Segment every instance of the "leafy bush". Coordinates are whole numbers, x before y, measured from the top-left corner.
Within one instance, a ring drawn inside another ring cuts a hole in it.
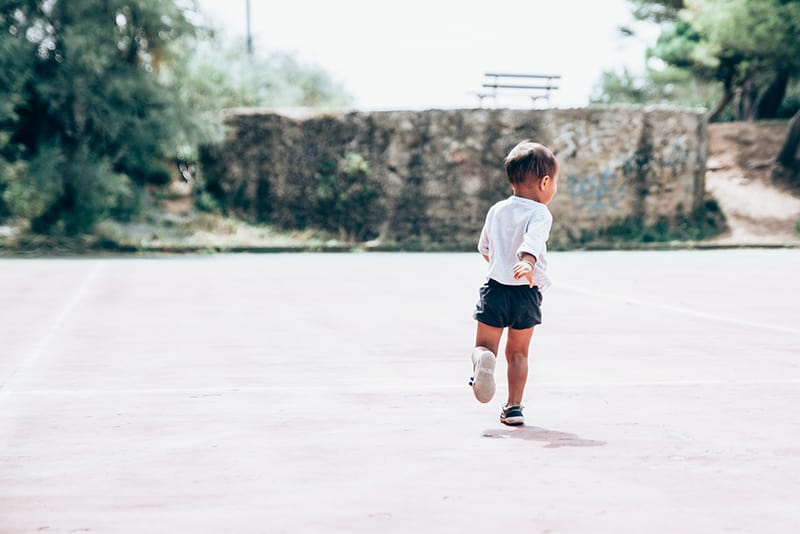
[[[324,160],[316,176],[315,207],[312,223],[325,231],[338,232],[342,240],[361,242],[378,236],[380,222],[382,190],[380,183],[372,175],[372,170],[369,164],[360,154],[348,153],[338,162]]]
[[[12,165],[5,166],[7,170],[0,179],[4,184],[2,199],[8,213],[13,217],[32,219],[39,217],[46,212],[48,208],[56,202],[63,192],[63,183],[61,179],[61,170],[64,163],[64,157],[60,147],[53,145],[40,146],[36,155],[28,162],[19,161]]]
[[[178,56],[180,40],[196,34],[183,9],[173,3],[142,0],[99,2],[88,0],[7,0],[0,5],[0,79],[0,140],[2,212],[31,220],[33,231],[74,234],[90,231],[96,222],[112,214],[123,216],[133,208],[137,195],[132,192],[132,183],[163,183],[169,179],[169,165],[181,143],[204,140],[203,130],[191,129],[194,112],[179,89],[166,75]]]
[[[693,213],[672,218],[662,218],[647,226],[641,219],[633,216],[625,217],[616,221],[608,226],[591,231],[585,230],[577,240],[577,244],[608,245],[626,243],[656,243],[674,241],[682,241],[703,240],[720,234],[726,227],[724,216],[716,200],[708,198],[702,207]]]

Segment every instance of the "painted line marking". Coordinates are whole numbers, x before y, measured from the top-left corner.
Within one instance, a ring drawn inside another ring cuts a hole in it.
[[[96,262],[84,276],[80,284],[63,304],[61,309],[47,331],[23,358],[0,386],[0,404],[11,393],[14,384],[25,370],[33,368],[54,338],[60,331],[63,325],[71,315],[104,266],[105,262]]]
[[[631,304],[650,307],[685,315],[722,322],[755,328],[793,334],[800,334],[800,329],[788,326],[765,323],[729,317],[712,313],[699,311],[688,308],[643,301],[635,298],[609,293],[597,291],[575,285],[559,283],[559,287],[566,290],[591,296],[622,302],[626,304]]]
[[[204,395],[209,396],[240,393],[244,394],[292,391],[297,391],[298,385],[276,386],[173,388],[135,388],[95,390],[83,389],[79,390],[57,389],[18,390],[14,392],[14,396],[65,396],[82,397],[125,395]],[[664,381],[575,382],[529,383],[530,389],[566,390],[603,388],[676,387],[717,386],[755,386],[800,385],[800,379],[751,379],[735,380],[707,379]],[[316,392],[338,392],[344,395],[372,393],[406,393],[411,396],[428,391],[462,389],[468,394],[469,386],[449,383],[447,384],[432,384],[385,386],[375,386],[367,388],[358,388],[354,385],[343,388],[343,386],[303,386],[303,391]]]

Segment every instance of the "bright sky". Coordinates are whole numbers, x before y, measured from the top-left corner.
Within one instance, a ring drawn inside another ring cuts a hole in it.
[[[359,0],[250,0],[251,26],[256,54],[279,50],[293,53],[301,62],[323,68],[355,98],[354,108],[364,110],[477,107],[484,72],[495,71],[516,73],[561,74],[562,80],[550,103],[553,107],[580,107],[588,104],[588,98],[604,69],[620,70],[624,64],[634,72],[641,72],[644,66],[645,38],[622,38],[616,28],[633,23],[626,0],[405,0],[398,2]],[[246,0],[198,0],[211,22],[230,37],[244,41],[246,34]],[[498,107],[531,107],[529,97],[499,96]],[[650,29],[648,38],[651,42],[656,33]]]

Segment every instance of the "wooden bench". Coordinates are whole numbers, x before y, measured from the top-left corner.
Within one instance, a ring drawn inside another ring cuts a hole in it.
[[[480,107],[483,107],[483,100],[488,97],[493,98],[496,105],[498,92],[510,90],[516,92],[523,91],[530,97],[534,106],[538,100],[543,100],[548,103],[552,92],[559,88],[558,83],[561,79],[561,75],[526,74],[506,73],[488,72],[484,74],[483,91],[475,93],[479,99]],[[492,88],[491,92],[484,91]]]

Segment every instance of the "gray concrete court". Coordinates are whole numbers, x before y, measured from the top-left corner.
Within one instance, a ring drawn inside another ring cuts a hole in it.
[[[730,250],[723,251],[551,253],[552,288],[544,297],[544,323],[534,334],[525,427],[507,429],[496,418],[505,393],[504,364],[500,361],[498,396],[487,406],[475,402],[467,385],[474,328],[471,313],[485,265],[477,254],[285,254],[164,258],[0,259],[0,531],[4,533],[463,533],[467,532],[640,533],[795,533],[800,531],[800,250]]]

